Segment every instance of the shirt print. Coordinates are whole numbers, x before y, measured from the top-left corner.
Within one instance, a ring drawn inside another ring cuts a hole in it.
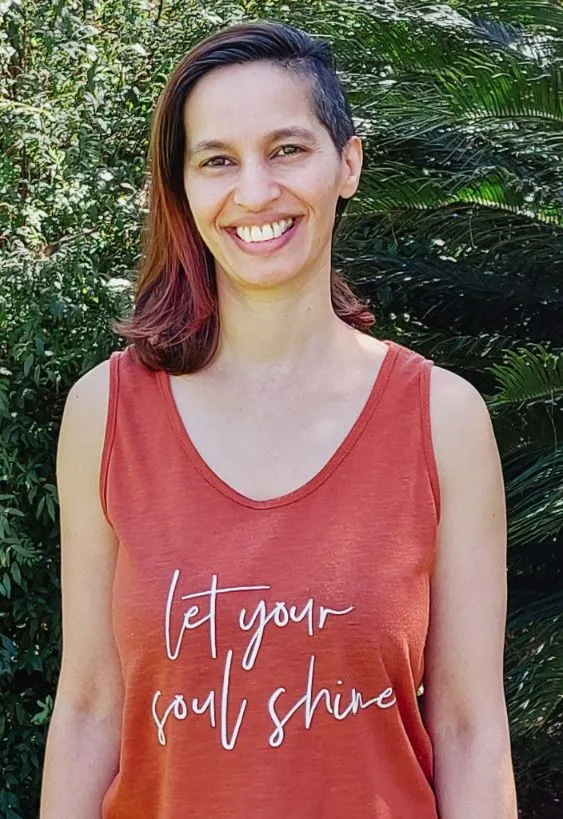
[[[181,721],[200,716],[208,718],[210,727],[217,731],[221,745],[226,751],[235,748],[247,707],[266,707],[273,729],[267,740],[271,747],[278,747],[284,742],[286,725],[294,718],[302,720],[306,729],[311,729],[315,710],[321,706],[338,721],[373,706],[386,710],[397,703],[392,687],[387,686],[375,695],[368,696],[354,687],[334,692],[322,687],[316,692],[314,675],[316,658],[315,652],[310,654],[307,668],[303,670],[304,692],[292,692],[273,681],[273,690],[266,703],[250,703],[245,696],[238,704],[230,701],[230,682],[233,665],[249,673],[254,668],[263,640],[267,640],[268,628],[296,628],[312,639],[318,630],[330,628],[330,618],[345,616],[354,610],[353,605],[343,609],[334,609],[311,598],[298,604],[287,601],[277,601],[269,609],[265,598],[256,599],[260,591],[272,589],[270,585],[252,585],[220,588],[217,574],[212,575],[209,589],[178,595],[181,570],[175,569],[172,575],[164,612],[164,647],[168,661],[175,662],[182,651],[189,651],[189,632],[202,628],[208,629],[210,661],[217,661],[221,669],[220,689],[209,691],[205,698],[192,697],[184,692],[173,692],[168,705],[163,691],[155,690],[152,700],[152,714],[157,730],[158,743],[166,745],[166,723],[171,718]],[[244,651],[229,647],[222,658],[217,651],[217,634],[221,618],[221,599],[222,595],[239,595],[242,603],[237,620],[241,635],[249,635]],[[177,633],[172,633],[171,618],[173,607],[180,607],[181,625]],[[344,680],[336,679],[335,686],[344,686]],[[231,708],[235,713],[230,719]]]

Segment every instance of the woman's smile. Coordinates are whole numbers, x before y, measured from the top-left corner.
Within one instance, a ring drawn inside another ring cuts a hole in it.
[[[293,218],[293,224],[283,233],[279,236],[268,239],[263,239],[256,241],[246,241],[237,234],[236,228],[228,228],[227,232],[234,242],[246,253],[253,255],[259,255],[268,254],[284,246],[290,242],[296,233],[302,220],[301,216]]]

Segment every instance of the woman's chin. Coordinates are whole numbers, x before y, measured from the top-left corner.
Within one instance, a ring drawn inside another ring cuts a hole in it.
[[[260,290],[288,285],[294,282],[303,269],[303,265],[295,262],[292,263],[288,260],[280,261],[276,264],[272,258],[269,262],[250,259],[242,271],[239,264],[229,265],[227,269],[217,264],[217,278],[223,277],[237,288],[242,288],[246,290]]]
[[[244,273],[236,276],[238,283],[248,290],[259,290],[283,287],[284,285],[288,285],[295,281],[299,271],[294,269],[290,270],[282,270],[276,271],[271,269],[263,271],[257,270],[255,275],[252,275],[251,271],[247,269]]]

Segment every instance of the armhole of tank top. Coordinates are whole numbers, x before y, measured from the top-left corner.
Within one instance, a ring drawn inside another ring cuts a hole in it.
[[[99,482],[99,493],[100,501],[104,516],[109,524],[112,525],[109,515],[107,504],[107,482],[109,469],[109,465],[113,444],[115,431],[119,385],[119,362],[122,351],[115,351],[111,353],[109,361],[109,390],[106,420],[101,459]]]
[[[420,400],[423,450],[433,496],[437,526],[440,520],[441,510],[441,496],[438,471],[432,438],[430,408],[430,380],[431,372],[434,362],[432,359],[424,359],[420,371]]]

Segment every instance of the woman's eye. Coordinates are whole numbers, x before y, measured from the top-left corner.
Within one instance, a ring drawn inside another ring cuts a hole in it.
[[[228,167],[224,164],[215,164],[220,160],[225,160],[229,161],[227,157],[223,156],[217,156],[209,159],[202,164],[202,167],[216,167],[214,168]],[[303,151],[301,147],[294,145],[287,144],[289,145],[282,145],[278,150],[278,152],[282,150],[291,149],[291,153],[285,154],[283,155],[288,156],[293,156]]]
[[[293,149],[297,152],[301,152],[302,150],[299,146],[293,145],[291,145],[287,144],[289,145],[284,145],[280,147],[280,151],[282,149],[290,148]],[[291,155],[295,155],[293,154],[288,154]]]
[[[227,159],[226,157],[222,156],[216,156],[218,157],[213,157],[203,163],[201,167],[225,167],[222,165],[215,165],[213,164],[216,160]]]

